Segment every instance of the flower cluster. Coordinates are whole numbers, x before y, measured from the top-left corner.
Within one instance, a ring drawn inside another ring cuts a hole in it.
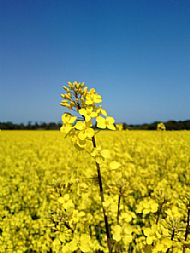
[[[165,131],[166,129],[166,127],[163,122],[161,122],[157,124],[157,130],[161,131]]]
[[[73,114],[67,112],[62,115],[62,120],[63,124],[60,130],[66,134],[72,136],[73,141],[81,148],[85,148],[87,140],[91,140],[95,133],[93,126],[95,123],[98,128],[105,129],[115,130],[114,121],[112,117],[107,116],[107,112],[102,108],[100,104],[102,101],[102,97],[98,94],[94,88],[89,89],[84,83],[76,82],[70,83],[69,81],[67,86],[63,86],[65,92],[60,96],[64,99],[61,101],[61,105],[74,112],[74,116]]]

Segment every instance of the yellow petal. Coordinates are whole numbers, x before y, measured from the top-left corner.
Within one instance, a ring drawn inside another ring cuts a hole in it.
[[[92,250],[90,246],[90,236],[88,235],[83,234],[82,236],[81,234],[80,241],[80,250],[85,253],[88,252],[92,252]]]
[[[75,128],[79,130],[83,130],[85,127],[85,126],[84,122],[80,121],[77,121],[76,125],[75,123]]]
[[[107,116],[107,114],[106,110],[102,109],[101,110],[101,114],[105,116]]]
[[[91,118],[89,115],[85,115],[85,121],[89,122],[91,119]]]
[[[145,236],[149,236],[151,234],[152,230],[149,228],[145,228],[144,227],[143,232]]]
[[[79,110],[79,113],[82,115],[86,115],[86,110],[83,108]]]
[[[111,157],[111,155],[110,150],[106,149],[104,150],[102,150],[101,153],[102,157],[106,159],[112,158]]]
[[[113,124],[114,122],[115,121],[113,117],[108,116],[106,119],[106,122],[109,124]]]
[[[101,116],[98,116],[96,119],[97,123],[97,127],[105,129],[106,127],[106,123],[105,119]]]
[[[151,245],[153,241],[153,237],[147,237],[147,239],[146,240],[148,245]]]
[[[113,228],[113,239],[118,242],[121,240],[121,234],[122,230],[121,226],[117,225],[116,224]]]
[[[94,102],[97,103],[101,103],[102,101],[102,99],[100,95],[95,95],[94,98]]]
[[[83,140],[77,139],[77,144],[80,148],[84,148],[86,145],[86,140]]]
[[[76,121],[77,117],[75,116],[71,116],[68,120],[69,123],[72,124]]]
[[[87,99],[85,103],[87,105],[92,105],[93,103],[94,102],[90,99]]]
[[[86,132],[84,131],[80,131],[78,135],[78,138],[81,140],[85,140],[87,136]]]
[[[107,128],[111,130],[116,130],[115,126],[113,124],[109,124],[108,126],[107,124]]]
[[[112,161],[110,164],[110,169],[117,169],[121,166],[119,162],[115,161]]]
[[[90,128],[87,128],[85,131],[86,134],[88,138],[92,138],[94,135],[95,134],[94,129]]]
[[[60,131],[66,134],[67,134],[71,131],[73,127],[69,124],[64,124],[60,129]]]
[[[95,88],[91,88],[89,92],[91,93],[95,93],[96,92]]]

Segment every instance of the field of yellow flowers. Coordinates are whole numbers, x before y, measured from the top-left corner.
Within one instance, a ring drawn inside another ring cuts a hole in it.
[[[56,131],[0,131],[0,253],[13,253],[41,253],[108,252],[106,241],[106,234],[97,179],[95,159],[101,165],[102,181],[104,189],[104,198],[103,206],[109,221],[112,243],[112,252],[162,252],[167,253],[190,252],[190,132],[186,131],[173,132],[163,131],[106,131],[96,132],[96,154],[91,154],[87,150],[79,150],[73,144],[70,138],[65,138],[63,133]],[[98,146],[101,148],[98,155]]]

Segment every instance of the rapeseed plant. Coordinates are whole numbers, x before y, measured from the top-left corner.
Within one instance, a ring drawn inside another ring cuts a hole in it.
[[[94,88],[88,89],[89,88],[83,84],[85,83],[73,82],[74,83],[69,82],[68,85],[63,87],[66,93],[60,95],[65,99],[61,103],[61,105],[67,108],[76,112],[80,115],[82,115],[82,121],[72,114],[64,113],[62,117],[63,125],[60,130],[64,132],[68,135],[70,134],[74,143],[80,148],[85,148],[88,140],[92,143],[92,147],[91,153],[93,154],[96,148],[95,131],[92,127],[93,125],[93,120],[95,119],[98,128],[102,129],[106,129],[115,130],[114,121],[113,117],[107,116],[107,112],[101,107],[102,97],[98,94]],[[96,156],[94,158],[97,170],[97,175],[99,186],[102,207],[104,218],[107,240],[107,245],[109,253],[113,252],[112,251],[112,242],[109,221],[103,203],[104,205],[105,200],[102,180],[101,169],[101,163],[99,163]]]

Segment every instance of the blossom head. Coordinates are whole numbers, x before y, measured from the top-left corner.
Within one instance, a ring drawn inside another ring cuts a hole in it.
[[[81,82],[68,82],[68,86],[63,86],[64,92],[61,96],[63,99],[60,104],[69,110],[74,112],[78,114],[78,116],[74,116],[70,113],[64,113],[62,116],[63,125],[60,130],[68,134],[75,134],[75,142],[81,147],[86,145],[86,140],[91,140],[95,134],[95,130],[93,128],[93,123],[96,122],[97,127],[102,129],[106,129],[115,130],[114,121],[112,117],[107,116],[107,112],[101,107],[102,97],[98,94],[94,88],[89,89],[85,86],[84,82],[80,83]]]

